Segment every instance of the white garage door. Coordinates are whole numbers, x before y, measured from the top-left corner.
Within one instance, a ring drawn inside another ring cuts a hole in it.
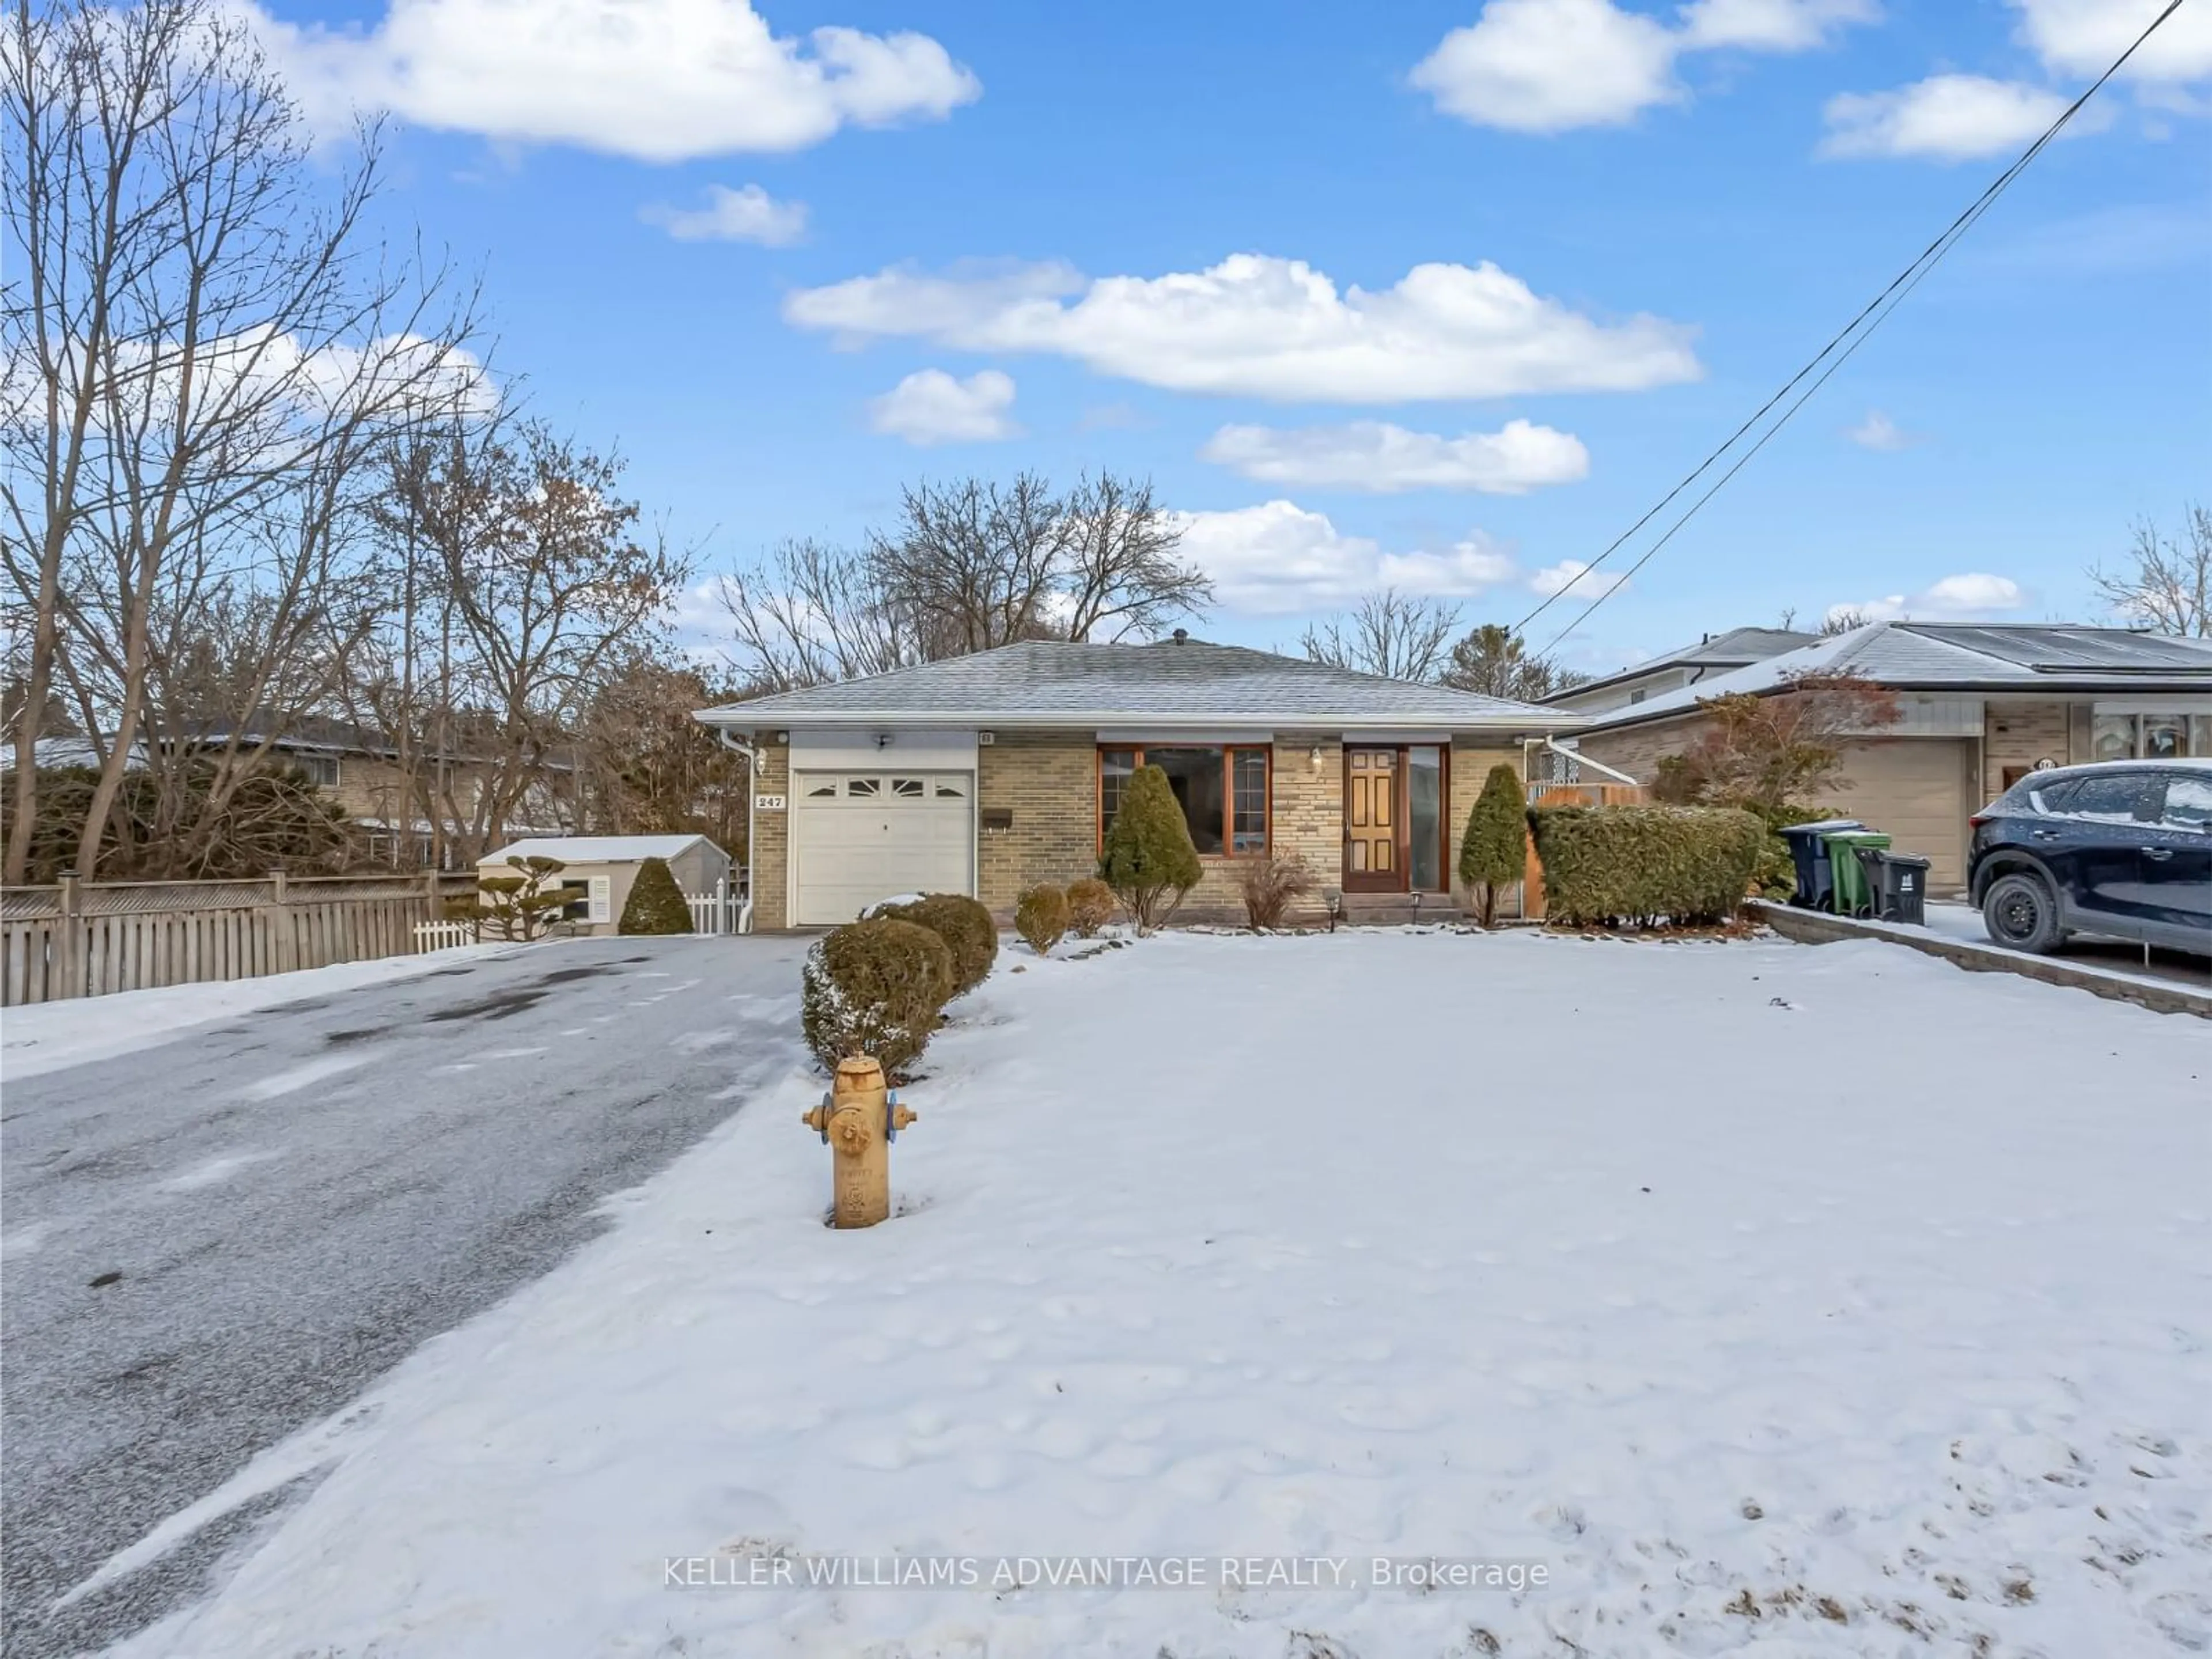
[[[902,892],[973,892],[974,848],[973,776],[966,772],[802,772],[796,775],[793,802],[793,921],[798,925],[832,925],[851,921],[866,906]]]
[[[1902,738],[1851,744],[1845,747],[1843,773],[1852,787],[1835,792],[1833,802],[1844,813],[1893,836],[1894,849],[1930,858],[1929,886],[1936,890],[1959,888],[1964,884],[1967,817],[1978,803],[1970,803],[1968,784],[1972,744],[1962,739]]]

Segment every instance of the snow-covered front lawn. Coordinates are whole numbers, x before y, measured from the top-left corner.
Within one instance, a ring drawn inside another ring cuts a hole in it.
[[[1401,933],[1271,939],[1168,935],[1079,961],[1038,962],[1015,945],[932,1050],[892,1163],[902,1215],[865,1233],[823,1227],[830,1153],[797,1120],[822,1084],[797,1074],[620,1208],[617,1228],[544,1280],[415,1356],[345,1426],[276,1454],[225,1501],[327,1455],[328,1478],[278,1522],[215,1600],[134,1643],[143,1655],[532,1656],[1468,1656],[2182,1654],[2212,1642],[2211,1044],[2205,1024],[1866,944],[1659,944]],[[1199,1558],[1207,1588],[809,1588],[814,1559],[997,1558]],[[1476,1559],[1546,1570],[1540,1589],[1417,1590],[1369,1587],[1375,1557]],[[1303,1585],[1221,1585],[1224,1556],[1317,1561]],[[728,1588],[776,1560],[798,1563],[797,1585]]]

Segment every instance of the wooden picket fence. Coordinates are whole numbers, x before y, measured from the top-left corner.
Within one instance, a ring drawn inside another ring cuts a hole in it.
[[[439,920],[445,899],[473,890],[472,874],[291,878],[279,872],[263,881],[85,884],[67,877],[55,885],[0,889],[0,1006],[10,1006],[188,983],[234,980],[413,952],[417,924]]]

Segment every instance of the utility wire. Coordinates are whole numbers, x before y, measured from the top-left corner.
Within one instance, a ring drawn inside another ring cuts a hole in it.
[[[1531,611],[1512,630],[1516,635],[1594,572],[1717,463],[1809,376],[1811,381],[1772,423],[1620,579],[1601,592],[1543,648],[1547,654],[1649,562],[1782,428],[1856,349],[2091,99],[2185,2],[2172,0],[2113,63],[2057,117],[2048,128],[1876,296],[1732,434],[1596,557]]]

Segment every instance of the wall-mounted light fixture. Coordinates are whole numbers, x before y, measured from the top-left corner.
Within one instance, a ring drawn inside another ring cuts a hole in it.
[[[1322,769],[1323,763],[1323,750],[1318,744],[1310,749],[1310,763],[1312,769],[1316,772]]]

